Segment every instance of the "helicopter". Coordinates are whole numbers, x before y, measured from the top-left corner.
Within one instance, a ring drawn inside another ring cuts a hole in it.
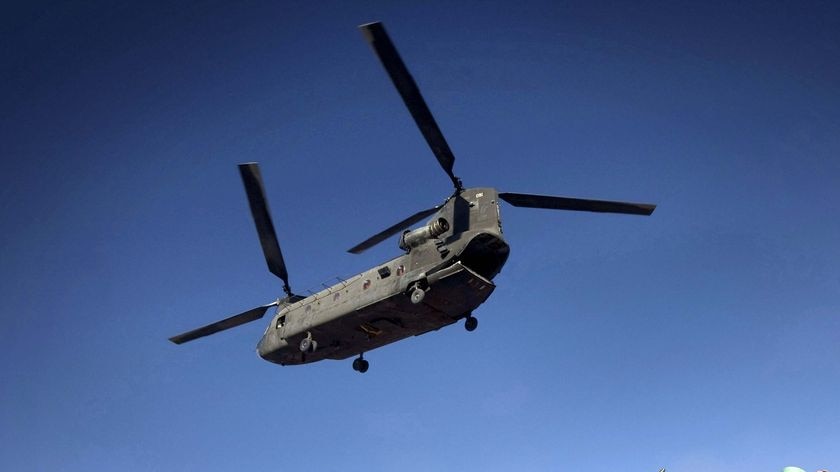
[[[350,248],[348,252],[358,254],[400,233],[397,245],[404,253],[390,260],[308,296],[292,293],[286,267],[269,210],[258,163],[245,163],[238,166],[269,272],[282,280],[285,295],[272,302],[170,338],[173,343],[181,344],[263,318],[268,309],[274,308],[275,312],[257,346],[257,354],[267,361],[285,366],[311,363],[327,359],[342,360],[354,357],[352,368],[361,374],[369,370],[369,361],[364,358],[365,353],[400,340],[434,331],[462,320],[467,331],[474,331],[479,323],[473,312],[488,299],[496,287],[493,281],[508,259],[510,248],[502,233],[500,202],[504,201],[516,207],[643,215],[651,215],[657,206],[650,204],[504,192],[488,187],[465,188],[453,171],[455,158],[419,90],[381,22],[358,26],[382,64],[440,165],[455,189],[441,204],[417,212]],[[425,224],[414,229],[407,229],[429,217]]]

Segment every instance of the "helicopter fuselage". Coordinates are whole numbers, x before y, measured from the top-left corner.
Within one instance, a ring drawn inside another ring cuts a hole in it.
[[[496,287],[492,282],[507,260],[510,250],[502,234],[499,203],[503,200],[515,207],[642,215],[651,215],[657,206],[653,204],[497,191],[492,188],[464,188],[461,180],[454,172],[455,157],[412,77],[381,23],[361,24],[360,29],[383,66],[439,164],[453,184],[454,193],[441,205],[419,211],[350,248],[348,252],[358,254],[384,241],[428,217],[433,217],[424,226],[403,232],[398,244],[405,254],[309,296],[294,295],[290,287],[288,273],[269,211],[258,163],[238,164],[249,205],[269,271],[281,280],[286,297],[169,338],[174,344],[181,344],[260,319],[273,307],[278,307],[256,348],[264,360],[283,365],[303,364],[328,359],[344,359],[358,354],[351,367],[362,374],[368,370],[369,364],[361,354],[393,342],[438,329],[463,318],[466,330],[473,331],[478,323],[472,312],[488,298]]]
[[[503,239],[497,190],[491,188],[464,189],[446,201],[426,227],[443,224],[447,230],[435,236],[435,231],[412,231],[402,238],[405,254],[307,297],[292,296],[281,302],[257,347],[257,351],[263,359],[282,365],[304,364],[327,359],[345,359],[405,338],[433,331],[467,317],[490,296],[495,287],[492,281],[507,260],[510,248]],[[317,343],[317,349],[302,351],[300,345],[305,338]],[[420,235],[410,239],[409,234]]]

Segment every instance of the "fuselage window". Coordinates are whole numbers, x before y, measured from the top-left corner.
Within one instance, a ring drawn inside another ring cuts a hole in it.
[[[338,292],[333,295],[333,300],[336,301],[340,298],[340,292],[339,294]]]
[[[279,317],[277,321],[276,328],[277,330],[285,325],[286,315],[282,315],[284,316]]]
[[[363,289],[365,290],[369,288],[371,284],[371,282],[368,278],[368,280],[365,280],[364,284],[363,282]]]
[[[405,273],[405,269],[404,265],[401,264],[397,266],[396,271],[396,275],[399,276],[404,274]]]

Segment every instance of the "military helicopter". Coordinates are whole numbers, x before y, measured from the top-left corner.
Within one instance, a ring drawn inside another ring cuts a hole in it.
[[[465,188],[453,171],[455,158],[413,79],[381,23],[374,22],[359,27],[384,67],[436,158],[454,186],[454,191],[441,204],[419,211],[350,248],[349,253],[358,254],[399,233],[398,245],[404,254],[309,296],[296,295],[291,290],[287,271],[269,211],[259,167],[256,163],[239,164],[239,169],[269,271],[282,280],[285,296],[267,304],[170,338],[177,345],[263,318],[271,307],[276,311],[257,346],[258,355],[268,361],[286,366],[310,363],[326,359],[341,360],[356,356],[352,364],[354,370],[364,374],[370,366],[363,353],[412,336],[417,336],[463,320],[467,331],[475,330],[478,323],[473,313],[495,290],[493,279],[501,270],[509,255],[509,246],[503,237],[500,215],[500,200],[517,207],[644,215],[650,215],[656,207],[651,204],[610,201],[504,192],[491,188]],[[406,229],[429,217],[426,224],[411,230]]]

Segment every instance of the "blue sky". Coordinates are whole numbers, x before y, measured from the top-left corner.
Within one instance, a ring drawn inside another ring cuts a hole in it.
[[[0,467],[4,470],[448,470],[720,470],[840,469],[840,248],[840,9],[831,2],[704,3],[448,2],[203,2],[186,4],[87,2],[6,6],[2,19],[0,241],[2,316],[0,370]],[[264,326],[257,322],[182,347],[169,344],[167,337],[276,299],[282,286],[266,269],[237,171],[238,162],[259,161],[294,290],[301,292],[370,267],[399,253],[394,240],[356,257],[344,250],[404,216],[442,201],[452,189],[356,25],[383,20],[456,155],[455,170],[467,186],[491,185],[505,191],[656,202],[660,206],[651,218],[503,208],[504,231],[513,251],[492,298],[476,312],[481,326],[471,334],[458,325],[370,352],[371,371],[359,376],[346,361],[283,368],[259,360],[253,350]]]

